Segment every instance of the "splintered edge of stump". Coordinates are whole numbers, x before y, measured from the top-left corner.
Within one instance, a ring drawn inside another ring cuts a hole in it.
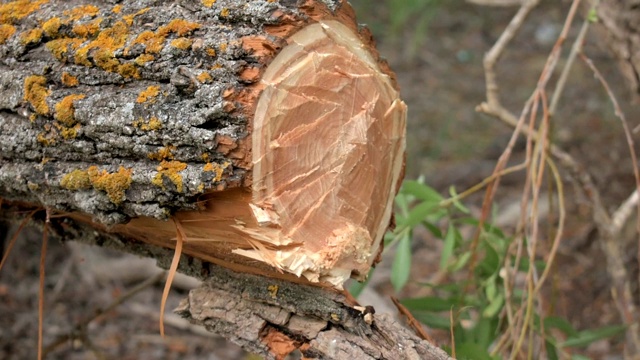
[[[23,99],[0,101],[0,107],[13,114],[0,116],[3,141],[20,141],[3,132],[22,120],[25,132],[42,125],[37,144],[31,140],[25,147],[5,145],[0,160],[0,195],[8,201],[33,203],[65,210],[66,217],[121,236],[165,247],[175,247],[177,225],[186,233],[183,253],[237,270],[292,278],[288,274],[339,287],[351,276],[363,280],[381,250],[381,240],[391,221],[393,201],[401,180],[404,165],[406,110],[391,72],[379,58],[368,33],[358,27],[348,3],[341,1],[307,1],[296,4],[239,5],[235,8],[222,7],[221,2],[202,2],[199,14],[208,24],[173,19],[176,8],[127,9],[134,15],[122,22],[93,20],[88,37],[83,39],[78,23],[112,10],[97,9],[91,17],[70,18],[66,9],[58,25],[45,23],[43,40],[49,52],[36,52],[27,35],[36,30],[24,30],[19,40],[5,39],[5,55],[18,57],[34,52],[48,64],[54,58],[62,62],[51,69],[60,72],[61,87],[49,85],[51,73],[35,76],[2,64],[4,73],[24,80],[18,85],[5,86],[7,97],[20,90]],[[212,68],[221,68],[220,81],[198,73],[200,65],[185,64],[164,71],[181,57],[172,52],[151,48],[166,41],[186,51],[184,57],[204,53],[221,58]],[[208,36],[221,37],[242,51],[222,60],[222,55],[206,49]],[[100,156],[85,151],[72,165],[84,164],[88,169],[71,171],[70,159],[77,153],[82,141],[95,142]],[[108,81],[121,84],[121,89],[101,94],[100,72],[120,76]],[[198,177],[197,161],[204,162],[204,171],[228,179],[212,186]],[[207,107],[206,83],[213,81],[215,114],[197,112]],[[20,16],[52,11],[63,11],[43,0]],[[138,95],[135,103],[106,104],[127,91]],[[249,36],[224,30],[234,26],[232,19],[254,31]],[[36,164],[29,150],[41,151],[51,166]],[[154,31],[145,30],[143,20],[165,22]],[[10,176],[25,177],[28,188],[7,180]],[[165,146],[146,157],[141,149],[152,149],[160,140]],[[109,131],[109,126],[122,127],[130,124],[135,128],[129,132]],[[66,87],[83,88],[82,95],[67,95]],[[155,73],[146,62],[166,62]],[[198,129],[186,130],[181,121],[192,121]],[[9,15],[3,22],[25,25]],[[75,32],[67,38],[60,34],[71,29]],[[148,112],[136,119],[137,108]],[[220,11],[216,16],[207,16],[207,11]],[[103,36],[107,45],[95,43]],[[201,142],[198,135],[214,141]],[[48,174],[34,176],[39,170]]]

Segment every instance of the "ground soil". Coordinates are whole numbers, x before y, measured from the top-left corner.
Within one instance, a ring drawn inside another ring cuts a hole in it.
[[[462,190],[489,175],[512,130],[490,117],[475,112],[475,108],[484,98],[483,55],[497,38],[515,12],[516,8],[490,8],[471,5],[459,0],[443,2],[429,11],[437,11],[430,21],[423,41],[416,40],[415,25],[420,19],[420,13],[407,17],[405,26],[395,33],[387,26],[391,13],[383,1],[365,7],[362,0],[355,2],[361,21],[371,24],[381,52],[396,72],[409,113],[407,178],[425,177],[426,182],[445,194],[451,184]],[[159,337],[157,318],[163,284],[155,284],[113,310],[91,322],[86,332],[94,349],[80,341],[64,342],[48,358],[81,359],[105,358],[110,359],[247,359],[252,356],[219,338],[203,335],[190,328],[178,329],[179,324],[167,326],[168,337],[164,340]],[[607,96],[586,66],[578,63],[573,70],[555,121],[554,135],[557,143],[584,164],[593,175],[609,208],[614,209],[633,189],[633,177],[626,143]],[[555,280],[556,312],[569,319],[578,330],[620,323],[611,301],[606,270],[587,204],[567,181],[571,216],[562,246]],[[75,325],[126,292],[144,279],[97,277],[91,274],[92,263],[114,261],[125,256],[98,250],[73,250],[67,245],[52,241],[47,252],[44,333],[45,345],[72,331]],[[37,306],[40,236],[36,230],[31,230],[19,239],[0,275],[0,359],[35,359],[37,339]],[[499,64],[502,100],[516,114],[531,92],[568,10],[568,2],[548,0],[536,9]],[[590,36],[585,50],[613,86],[633,129],[638,123],[639,108],[630,102],[632,98],[607,51],[598,45],[597,38]],[[429,279],[437,271],[439,243],[418,231],[415,241],[416,256],[410,285],[400,296],[408,297],[420,292],[417,282]],[[621,359],[620,343],[615,339],[599,342],[582,352],[593,358]],[[500,209],[517,201],[524,176],[506,178],[499,194]],[[172,291],[167,308],[175,307],[187,291],[178,288]],[[384,279],[376,283],[375,290],[384,297],[393,293],[388,281]],[[627,262],[630,270],[638,272],[632,249]],[[624,240],[633,250],[634,236],[630,230]],[[472,199],[471,209],[477,209],[477,200]],[[448,337],[440,334],[439,341],[446,342]],[[388,274],[383,263],[380,274]]]

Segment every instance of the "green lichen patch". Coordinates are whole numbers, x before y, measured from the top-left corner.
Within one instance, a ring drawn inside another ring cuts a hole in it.
[[[164,185],[163,179],[165,178],[172,182],[176,187],[177,192],[183,192],[183,178],[179,173],[187,168],[187,164],[177,161],[165,161],[163,160],[160,164],[157,169],[158,173],[154,177],[152,180],[153,184],[162,188],[162,189],[166,189]]]
[[[84,189],[88,189],[92,187],[89,175],[87,171],[79,170],[77,169],[63,176],[62,180],[60,182],[60,186],[66,189],[74,191]]]
[[[50,92],[46,87],[46,79],[44,76],[32,75],[24,79],[24,100],[30,103],[36,112],[41,115],[49,115],[49,108],[46,102],[46,97],[49,96]]]
[[[110,173],[105,170],[101,170],[96,166],[91,166],[87,171],[92,186],[97,190],[105,191],[111,202],[117,205],[121,203],[125,200],[125,192],[130,186],[132,181],[131,177],[133,170],[124,168],[125,167],[120,166],[118,171],[114,173]]]

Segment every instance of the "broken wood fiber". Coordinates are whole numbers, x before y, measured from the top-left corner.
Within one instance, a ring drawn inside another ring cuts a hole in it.
[[[3,206],[48,207],[66,219],[66,226],[81,224],[119,236],[123,241],[138,241],[170,248],[175,245],[176,231],[172,218],[180,223],[186,234],[184,253],[237,270],[323,283],[338,287],[349,277],[364,278],[378,254],[383,235],[390,223],[393,199],[401,180],[404,153],[406,105],[401,101],[393,74],[377,54],[368,31],[359,27],[347,1],[187,1],[159,3],[147,0],[119,3],[83,4],[77,1],[20,0],[0,4],[0,194]]]

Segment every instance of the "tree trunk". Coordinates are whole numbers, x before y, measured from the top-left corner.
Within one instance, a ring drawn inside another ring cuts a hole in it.
[[[157,259],[160,266],[168,268],[178,229],[184,229],[186,241],[179,270],[208,281],[180,307],[179,313],[268,358],[280,358],[297,348],[308,358],[448,358],[443,352],[382,316],[366,317],[344,293],[337,290],[348,277],[364,278],[381,250],[381,239],[390,223],[393,199],[402,177],[406,107],[399,97],[394,75],[379,58],[368,30],[357,26],[350,6],[343,0],[271,1],[140,1],[82,3],[78,1],[21,0],[0,4],[0,208],[6,216],[21,216],[23,210],[38,210],[32,218],[41,225],[47,216],[49,229],[60,237],[118,249]],[[203,300],[216,298],[228,305],[223,312]]]
[[[597,8],[597,15],[598,21],[596,26],[603,38],[602,43],[606,44],[616,57],[619,62],[621,70],[629,85],[631,91],[637,99],[640,94],[640,2],[636,0],[601,0]],[[586,2],[585,7],[591,7],[590,2]]]
[[[55,209],[72,219],[93,224],[99,231],[108,231],[161,246],[174,247],[177,226],[185,229],[185,254],[275,275],[282,272],[339,287],[348,277],[364,278],[379,253],[382,237],[390,223],[393,198],[401,179],[404,149],[405,109],[392,73],[378,57],[368,31],[358,28],[352,9],[345,1],[205,1],[158,2],[149,0],[117,4],[82,5],[75,1],[38,0],[9,2],[0,7],[2,65],[0,75],[0,195],[5,199]]]

